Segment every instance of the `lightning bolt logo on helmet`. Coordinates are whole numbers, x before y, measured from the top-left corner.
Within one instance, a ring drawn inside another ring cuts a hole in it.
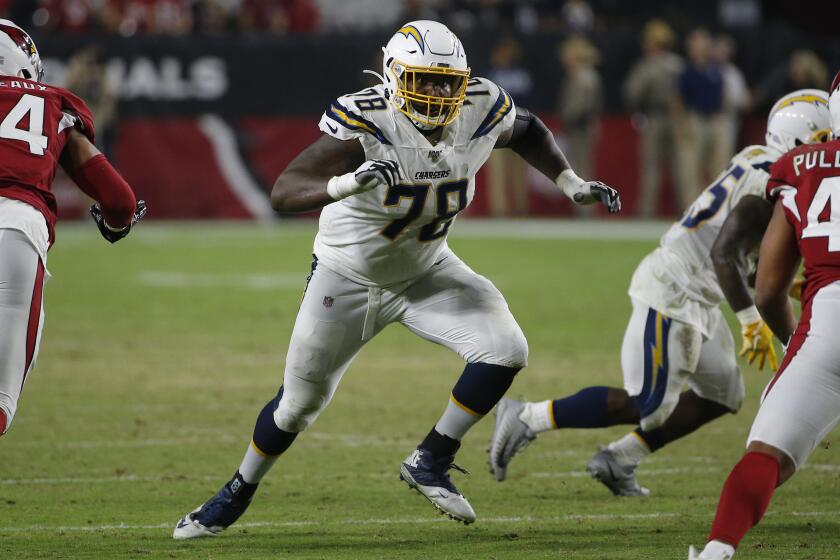
[[[792,92],[778,100],[770,112],[767,125],[766,140],[767,145],[783,153],[788,151],[799,145],[817,142],[825,142],[830,135],[829,127],[825,124],[829,122],[829,98],[827,92],[815,89],[803,89]]]

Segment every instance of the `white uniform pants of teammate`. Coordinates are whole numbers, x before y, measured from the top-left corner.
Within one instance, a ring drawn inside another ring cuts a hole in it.
[[[0,407],[7,417],[7,431],[15,414],[19,397],[28,374],[34,367],[38,353],[44,315],[43,308],[43,286],[48,275],[40,253],[46,254],[46,246],[37,251],[32,236],[45,241],[47,236],[45,219],[34,209],[25,204],[0,197]],[[35,235],[27,235],[34,230]]]
[[[399,322],[421,337],[454,350],[466,361],[520,368],[526,366],[528,350],[526,340],[501,294],[489,280],[477,274],[447,249],[436,264],[420,278],[385,288],[363,286],[335,273],[319,262],[311,275],[295,324],[286,360],[283,396],[274,414],[275,423],[282,431],[299,432],[310,426],[331,400],[341,378],[362,346],[391,322]]]
[[[718,319],[710,337],[704,340],[702,333],[694,326],[665,316],[634,298],[633,311],[623,340],[621,357],[625,391],[635,399],[641,418],[641,426],[645,431],[661,427],[674,410],[685,385],[700,397],[720,404],[735,412],[740,408],[744,394],[744,385],[736,360],[732,335],[719,309],[715,310]]]
[[[836,282],[819,290],[803,310],[796,332],[792,338],[778,373],[765,389],[761,406],[752,426],[747,444],[757,441],[768,444],[784,452],[791,457],[797,470],[803,466],[811,453],[823,438],[833,429],[840,419],[840,346],[836,337],[840,323],[840,282]]]

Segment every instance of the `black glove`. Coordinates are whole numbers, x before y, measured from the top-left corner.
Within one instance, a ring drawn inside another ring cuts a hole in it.
[[[147,212],[147,208],[144,200],[139,200],[136,209],[133,215],[130,224],[119,230],[114,231],[105,224],[101,209],[98,204],[93,204],[90,209],[90,213],[102,236],[111,243],[113,243],[127,236],[132,227],[138,222],[143,219]]]
[[[618,213],[621,209],[621,205],[620,196],[617,190],[610,187],[600,181],[591,181],[589,184],[591,195],[602,202],[607,208],[610,213]]]

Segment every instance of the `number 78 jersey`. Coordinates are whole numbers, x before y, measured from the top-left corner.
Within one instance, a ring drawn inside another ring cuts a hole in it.
[[[394,110],[384,96],[384,87],[378,86],[340,97],[327,108],[319,123],[320,130],[340,140],[358,140],[363,144],[366,160],[383,159],[397,161],[401,174],[401,183],[389,188],[386,184],[328,205],[322,211],[313,251],[327,267],[363,285],[387,286],[418,277],[431,267],[446,248],[446,238],[455,217],[471,203],[475,190],[475,175],[488,158],[500,134],[513,125],[515,114],[513,101],[505,91],[486,79],[473,77],[469,82],[465,104],[456,120],[444,128],[441,138],[434,146],[415,127],[405,115]]]
[[[668,316],[696,326],[703,334],[708,335],[712,332],[716,315],[710,311],[722,303],[723,297],[711,260],[711,249],[729,213],[745,195],[764,197],[771,166],[782,154],[767,146],[754,146],[744,149],[733,157],[728,167],[708,186],[685,212],[682,218],[671,226],[661,239],[659,248],[643,260],[635,272],[629,291],[630,295]]]

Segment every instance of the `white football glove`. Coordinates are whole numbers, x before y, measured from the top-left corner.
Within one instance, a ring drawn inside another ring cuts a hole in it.
[[[578,177],[571,169],[567,169],[556,178],[555,183],[562,191],[578,205],[584,205],[591,204],[597,201],[603,203],[610,213],[615,213],[621,211],[621,205],[620,196],[617,190],[607,185],[600,181],[585,181]]]
[[[392,187],[400,182],[400,172],[398,163],[392,160],[367,160],[353,172],[331,178],[327,185],[327,192],[334,200],[340,200],[350,196],[371,190],[383,184]]]

